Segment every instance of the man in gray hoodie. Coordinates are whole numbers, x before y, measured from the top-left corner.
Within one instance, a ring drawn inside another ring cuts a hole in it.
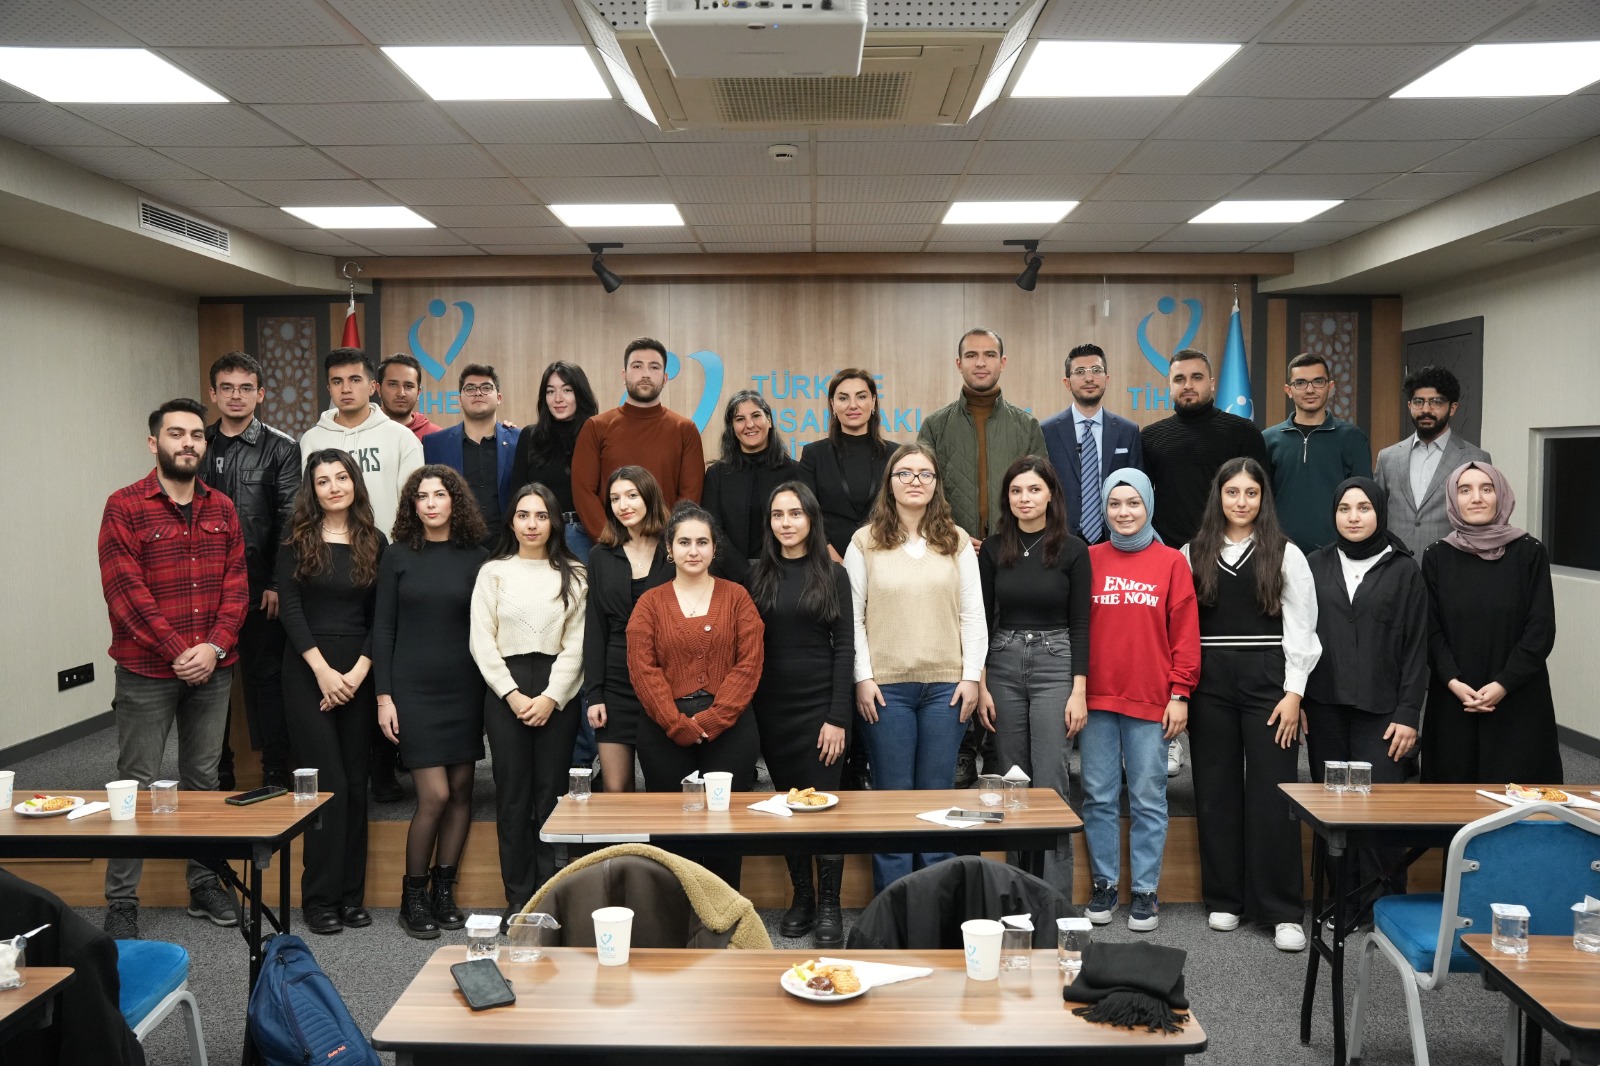
[[[334,406],[323,413],[318,423],[299,439],[302,463],[312,451],[335,447],[349,452],[359,464],[378,527],[387,537],[395,521],[401,487],[412,472],[423,465],[423,451],[419,440],[405,425],[390,418],[373,399],[377,376],[371,360],[363,350],[356,348],[334,348],[324,360],[330,397]]]

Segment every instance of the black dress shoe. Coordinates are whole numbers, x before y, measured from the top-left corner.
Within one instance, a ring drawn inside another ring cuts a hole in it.
[[[330,935],[342,933],[344,926],[341,922],[340,915],[330,910],[305,914],[305,922],[310,932],[319,935]]]
[[[352,928],[361,928],[371,925],[373,916],[362,906],[358,906],[341,907],[338,912],[338,920],[344,926]]]

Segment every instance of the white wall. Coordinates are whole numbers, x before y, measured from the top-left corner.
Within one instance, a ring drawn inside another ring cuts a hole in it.
[[[0,379],[9,383],[7,444],[0,479],[8,530],[0,556],[0,748],[25,741],[108,710],[113,690],[107,616],[98,577],[97,534],[105,498],[114,489],[142,477],[154,464],[146,447],[147,413],[165,399],[194,392],[197,358],[197,311],[194,297],[0,247]],[[93,661],[96,681],[58,694],[56,671]]]
[[[1403,321],[1406,330],[1482,315],[1484,319],[1483,445],[1508,477],[1519,501],[1513,522],[1540,536],[1534,488],[1535,430],[1600,424],[1600,241],[1587,241],[1515,263],[1404,294]],[[1558,620],[1557,645],[1549,662],[1559,722],[1592,737],[1600,737],[1600,659],[1592,651],[1593,634],[1600,631],[1600,580],[1557,575],[1554,580]],[[1597,481],[1562,487],[1565,491],[1593,492]]]

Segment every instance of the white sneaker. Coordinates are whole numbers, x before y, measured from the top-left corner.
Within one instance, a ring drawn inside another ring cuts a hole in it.
[[[1210,912],[1208,919],[1208,924],[1211,929],[1217,931],[1233,931],[1240,925],[1240,915],[1226,912]]]
[[[1274,941],[1276,947],[1280,950],[1287,952],[1298,952],[1304,950],[1307,945],[1307,939],[1303,928],[1298,923],[1280,923],[1276,925]]]
[[[1167,755],[1167,776],[1171,777],[1178,774],[1182,766],[1182,746],[1179,740],[1175,739],[1169,743]]]

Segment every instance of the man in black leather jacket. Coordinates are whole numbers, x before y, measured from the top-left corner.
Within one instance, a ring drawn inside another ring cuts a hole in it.
[[[240,668],[252,746],[261,750],[264,783],[288,786],[289,737],[283,707],[280,667],[286,639],[279,620],[274,570],[277,548],[287,535],[301,476],[299,448],[294,438],[261,422],[255,414],[265,395],[260,364],[245,352],[231,352],[217,359],[210,368],[211,400],[222,416],[206,429],[207,448],[202,475],[204,482],[231,498],[241,523],[252,604],[239,636]],[[226,791],[235,788],[232,751],[225,731],[218,786]]]

